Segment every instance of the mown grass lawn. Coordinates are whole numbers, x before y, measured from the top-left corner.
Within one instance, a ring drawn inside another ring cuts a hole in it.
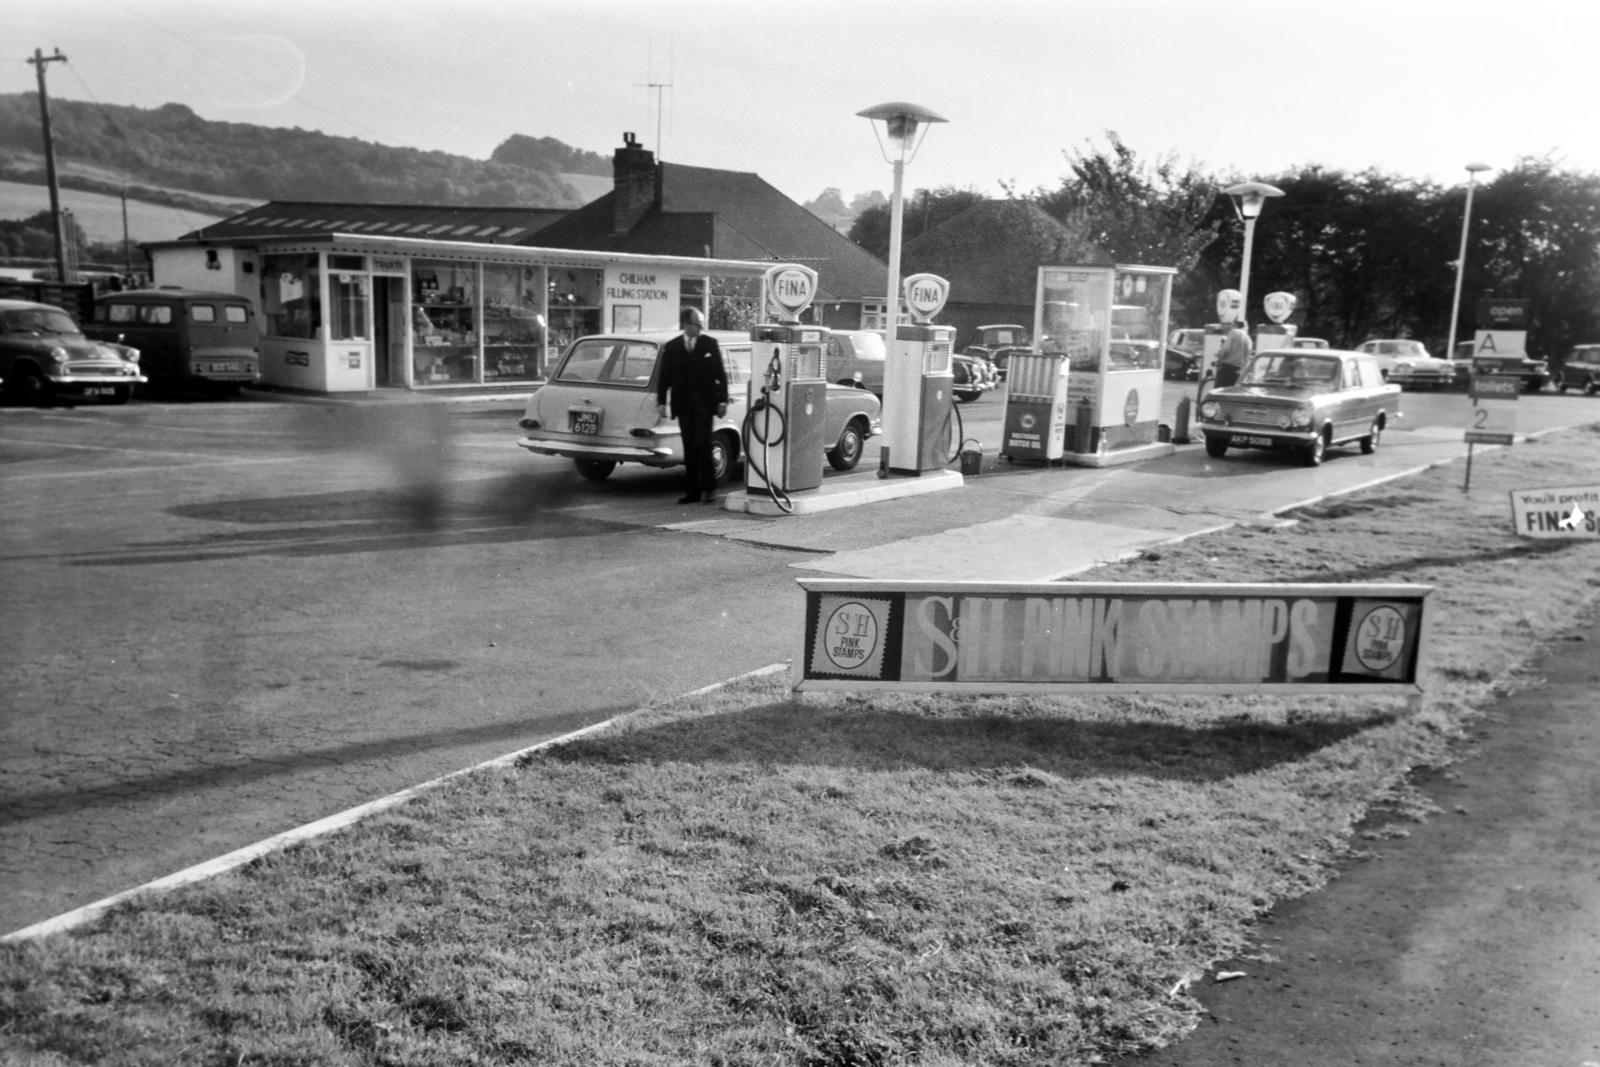
[[[1478,456],[1469,495],[1455,464],[1309,510],[1287,529],[1242,528],[1172,546],[1091,575],[1095,580],[1408,581],[1434,585],[1434,675],[1421,713],[1388,698],[972,699],[838,696],[791,704],[776,677],[641,711],[616,728],[545,752],[514,769],[470,775],[348,832],[289,850],[215,881],[120,908],[94,927],[0,949],[0,1053],[8,1063],[760,1065],[1060,1065],[1088,1063],[1179,1039],[1195,1020],[1188,989],[1214,961],[1252,952],[1252,922],[1276,901],[1320,887],[1344,857],[1387,820],[1426,814],[1407,772],[1451,760],[1479,710],[1524,678],[1519,666],[1600,594],[1600,543],[1528,543],[1511,536],[1507,490],[1593,480],[1600,434],[1586,429]]]

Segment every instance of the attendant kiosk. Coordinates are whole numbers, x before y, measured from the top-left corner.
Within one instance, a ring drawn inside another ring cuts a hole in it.
[[[1174,445],[1159,440],[1164,360],[1174,268],[1120,265],[1041,267],[1038,273],[1034,330],[1038,354],[1066,363],[1066,407],[1060,461],[1075,465],[1102,466],[1151,458],[1175,452]],[[1052,437],[1056,386],[1051,382]],[[1087,434],[1077,433],[1079,421],[1087,421]],[[1024,413],[1018,408],[1019,428]]]
[[[934,274],[918,274],[904,279],[903,292],[914,323],[896,326],[886,365],[883,404],[883,470],[889,474],[918,476],[927,471],[942,470],[949,462],[954,396],[951,357],[955,334],[954,327],[932,325],[930,320],[942,309],[949,296],[949,282]]]
[[[781,320],[751,327],[752,361],[743,441],[747,492],[768,494],[782,505],[790,493],[816,489],[822,484],[825,447],[827,389],[824,356],[830,331],[820,326],[801,325],[798,320],[816,292],[816,271],[800,265],[779,265],[768,270],[763,278],[766,308]]]

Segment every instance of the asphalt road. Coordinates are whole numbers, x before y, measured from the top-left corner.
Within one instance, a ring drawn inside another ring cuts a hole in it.
[[[1044,499],[1061,505],[1110,482],[1108,472],[1017,470],[995,463],[1002,399],[993,394],[961,410],[989,453],[986,475],[959,492],[780,522],[748,520],[677,504],[679,474],[624,467],[604,483],[582,482],[566,462],[517,450],[516,408],[488,404],[331,406],[249,402],[167,402],[45,410],[0,408],[0,702],[0,932],[10,931],[370,799],[633,708],[655,695],[679,693],[789,657],[794,641],[794,564],[1009,516]],[[1224,498],[1269,485],[1294,492],[1308,473],[1284,458],[1250,453],[1218,464],[1193,448],[1163,466],[1159,484]],[[1522,431],[1592,420],[1600,401],[1550,394],[1521,401]],[[1406,394],[1407,430],[1462,426],[1465,398]],[[1319,470],[1356,478],[1373,458],[1350,455]],[[1191,385],[1167,388],[1167,412]]]

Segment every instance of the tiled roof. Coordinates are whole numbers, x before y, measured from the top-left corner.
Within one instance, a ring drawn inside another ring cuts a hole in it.
[[[521,243],[548,247],[797,262],[819,271],[818,300],[856,299],[883,300],[887,266],[753,173],[662,163],[661,198],[628,233],[612,235],[614,193],[603,196]]]
[[[906,275],[928,271],[949,280],[951,304],[1005,304],[1032,308],[1036,297],[1037,267],[1047,265],[1113,262],[1100,248],[1029,202],[1018,200],[989,200],[977,204],[907,243],[902,251],[902,270]]]
[[[441,206],[272,201],[182,236],[179,241],[243,241],[338,233],[465,240],[480,243],[532,243],[525,240],[567,214],[567,209],[504,207],[445,207]]]

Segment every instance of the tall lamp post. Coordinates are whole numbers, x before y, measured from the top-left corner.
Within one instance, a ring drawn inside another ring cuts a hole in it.
[[[1456,268],[1456,277],[1450,326],[1444,358],[1453,360],[1455,353],[1456,335],[1463,281],[1472,203],[1476,173],[1493,169],[1486,164],[1475,162],[1465,166],[1469,176],[1460,245]]]
[[[1241,323],[1247,327],[1249,306],[1248,302],[1250,273],[1255,223],[1261,212],[1266,198],[1284,196],[1284,191],[1268,184],[1254,181],[1239,183],[1226,188],[1223,192],[1232,198],[1235,208],[1245,225],[1245,239],[1239,288],[1241,296]]]
[[[891,200],[891,222],[888,255],[888,282],[885,326],[891,341],[897,320],[900,297],[900,266],[903,208],[903,173],[905,165],[915,154],[920,143],[917,134],[919,127],[949,121],[926,107],[904,102],[890,102],[861,111],[856,115],[872,120],[875,137],[878,132],[877,121],[884,122],[887,145],[880,138],[880,146],[885,158],[893,166],[893,190]]]

